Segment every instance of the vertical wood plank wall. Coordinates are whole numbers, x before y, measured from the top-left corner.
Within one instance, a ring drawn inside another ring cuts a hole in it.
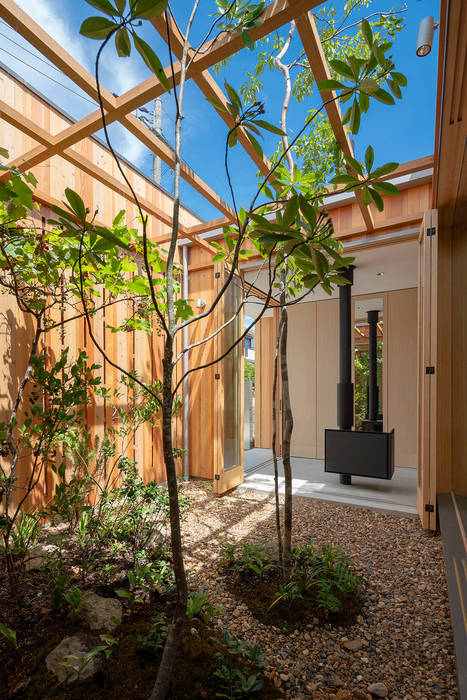
[[[292,440],[292,456],[324,459],[324,428],[337,428],[337,395],[339,338],[338,299],[307,302],[289,307],[289,347],[294,349],[289,366],[291,399],[294,412],[294,430]],[[374,296],[384,296],[385,382],[384,393],[385,417],[385,429],[395,428],[395,460],[397,466],[417,467],[417,290],[413,288],[379,293]],[[272,372],[270,361],[274,345],[270,331],[270,319],[264,319],[256,331],[256,424],[255,446],[270,447],[271,413],[268,386]]]
[[[57,155],[32,170],[38,180],[37,189],[58,200],[63,200],[66,186],[77,190],[92,213],[98,208],[97,220],[109,226],[117,212],[125,209],[127,226],[138,228],[136,207],[134,203],[101,184]],[[93,332],[110,357],[128,370],[135,369],[147,383],[161,378],[161,347],[155,329],[152,338],[143,332],[112,333],[106,325],[117,325],[128,313],[118,304],[96,313],[92,321]],[[13,298],[1,295],[0,300],[0,344],[1,348],[0,373],[2,388],[0,395],[0,420],[8,420],[11,409],[11,400],[25,371],[32,328],[31,319],[18,311]],[[6,72],[0,69],[0,98],[45,129],[55,134],[67,127],[71,121]],[[96,373],[111,391],[117,386],[120,377],[118,371],[108,365],[104,366],[103,358],[90,340],[83,320],[68,323],[63,330],[56,330],[47,334],[44,348],[50,350],[51,361],[57,360],[63,349],[69,348],[69,359],[74,360],[80,351],[86,349],[91,362],[102,365]],[[162,454],[160,429],[144,425],[130,439],[128,456],[137,460],[140,472],[145,479],[165,480]],[[172,212],[172,201],[169,195],[159,189],[143,175],[125,163],[123,168],[138,193],[168,213]],[[109,151],[90,137],[71,147],[120,181],[123,180]],[[39,144],[2,120],[0,114],[0,145],[7,148],[11,160]],[[108,403],[98,397],[87,409],[87,421],[93,436],[99,435],[116,420]],[[42,503],[53,495],[56,478],[51,471],[42,476],[31,505]],[[168,227],[150,216],[148,230],[151,237],[169,232]],[[183,421],[180,415],[174,422],[175,444],[183,448]],[[187,209],[181,208],[181,223],[188,226],[199,223],[199,219]],[[25,459],[18,469],[19,483],[24,483],[30,467]],[[50,211],[43,207],[36,215],[39,222],[50,217]],[[211,286],[212,271],[206,270],[204,282],[205,288]],[[198,405],[213,406],[203,394]],[[211,417],[206,415],[202,425],[212,425]],[[123,393],[119,402],[126,406],[127,395]],[[208,298],[210,291],[198,295]],[[178,467],[181,472],[182,464],[179,459]]]

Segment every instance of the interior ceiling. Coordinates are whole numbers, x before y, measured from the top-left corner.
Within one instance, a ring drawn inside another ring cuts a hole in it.
[[[417,287],[418,281],[418,244],[417,240],[412,240],[382,247],[368,248],[358,251],[353,254],[355,258],[354,282],[351,295],[370,294],[375,294],[387,291]],[[267,272],[245,271],[245,280],[266,292],[267,283]],[[314,301],[331,298],[323,290],[317,289],[308,296],[305,301]],[[338,289],[331,294],[333,298],[338,297]]]

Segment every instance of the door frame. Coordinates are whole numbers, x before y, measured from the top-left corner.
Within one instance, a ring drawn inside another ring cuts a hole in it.
[[[424,215],[418,240],[419,244],[418,262],[418,395],[417,476],[417,507],[422,525],[425,529],[435,530],[437,522],[436,487],[436,435],[437,401],[437,275],[438,253],[438,210],[427,210]]]
[[[236,487],[244,481],[244,363],[243,340],[240,344],[240,366],[239,370],[240,384],[239,400],[240,404],[240,463],[226,470],[224,462],[224,404],[225,382],[223,361],[216,363],[214,379],[214,467],[213,490],[218,496]],[[215,297],[220,292],[223,282],[223,275],[227,272],[223,263],[216,263],[214,267],[214,291]],[[224,323],[225,299],[225,294],[215,308],[215,328],[219,328]],[[215,356],[220,357],[222,353],[222,331],[214,339]],[[240,313],[240,329],[244,328],[244,312],[243,307]],[[235,275],[240,282],[240,277],[236,273]]]

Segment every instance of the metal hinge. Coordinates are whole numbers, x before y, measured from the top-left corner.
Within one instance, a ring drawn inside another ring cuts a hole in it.
[[[430,227],[426,229],[426,235],[428,236],[432,236],[436,234],[436,228],[434,227]]]
[[[427,366],[426,369],[426,374],[435,374],[435,367],[433,366]]]
[[[220,475],[218,474],[215,475],[215,480],[220,480]]]
[[[434,505],[430,504],[425,504],[425,512],[434,512]]]
[[[220,272],[216,272],[215,274],[215,278],[217,279],[220,278],[221,274]]]
[[[215,379],[218,380],[220,379],[220,374],[218,373],[217,372],[214,376]]]

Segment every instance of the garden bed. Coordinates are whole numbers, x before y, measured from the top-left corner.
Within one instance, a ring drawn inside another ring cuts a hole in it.
[[[275,541],[274,496],[241,489],[216,499],[209,485],[190,482],[182,491],[191,504],[184,514],[183,530],[190,591],[208,591],[211,603],[222,611],[206,624],[189,627],[177,663],[171,693],[172,698],[213,698],[220,687],[215,673],[219,668],[217,653],[227,654],[223,636],[225,632],[258,647],[267,659],[264,688],[257,697],[317,698],[344,700],[372,698],[367,689],[374,683],[385,684],[388,698],[454,700],[457,696],[453,645],[440,537],[423,531],[416,520],[312,499],[294,498],[294,543],[340,546],[351,559],[362,582],[362,607],[339,620],[330,620],[312,610],[288,619],[271,616],[262,620],[257,607],[265,608],[264,598],[245,585],[242,590],[233,571],[225,568],[220,549],[234,538],[255,543]],[[23,582],[23,605],[15,608],[5,584],[0,592],[1,619],[16,632],[21,651],[16,653],[6,639],[0,636],[0,658],[8,689],[6,698],[77,698],[91,695],[97,699],[119,696],[136,700],[147,697],[157,672],[158,655],[148,656],[137,649],[137,635],[147,635],[155,612],[171,613],[169,597],[153,596],[149,602],[132,605],[122,598],[124,612],[118,634],[120,641],[109,657],[105,672],[79,686],[60,686],[44,666],[47,654],[68,634],[80,629],[80,621],[72,621],[69,609],[54,611],[47,582],[38,570],[27,573]],[[115,582],[94,587],[100,595],[115,597],[115,590],[127,584]]]

